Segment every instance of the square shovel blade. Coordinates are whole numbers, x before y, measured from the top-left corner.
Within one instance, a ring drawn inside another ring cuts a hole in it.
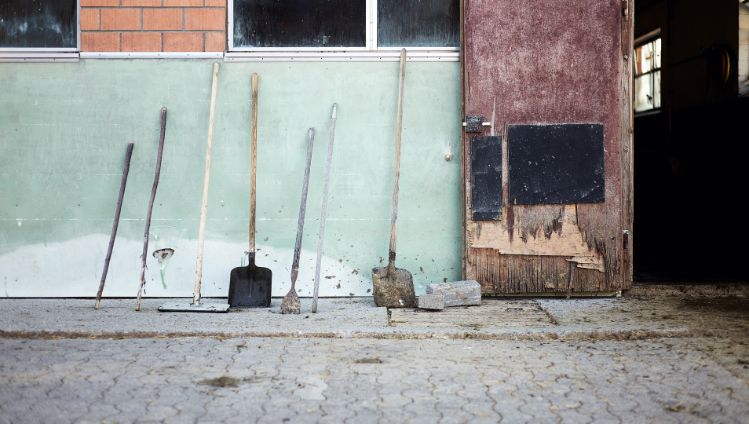
[[[395,268],[392,272],[388,272],[388,267],[374,267],[372,271],[373,289],[373,295],[376,306],[394,308],[411,308],[416,307],[416,299],[413,282],[413,278],[411,273],[405,269]]]
[[[268,268],[258,267],[253,264],[245,267],[238,267],[231,270],[230,277],[230,281],[228,298],[229,306],[234,307],[270,307],[271,301],[272,277],[272,271]]]

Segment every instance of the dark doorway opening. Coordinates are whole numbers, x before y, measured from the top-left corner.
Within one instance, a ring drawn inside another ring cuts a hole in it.
[[[749,23],[749,8],[746,1],[705,2],[700,0],[636,0],[635,46],[646,46],[639,52],[641,69],[636,69],[635,104],[640,104],[634,120],[634,277],[636,282],[682,283],[703,282],[749,281],[749,243],[747,239],[749,209],[745,205],[749,191],[749,98],[746,94],[749,42],[743,28]],[[657,69],[654,46],[657,39],[661,49]]]

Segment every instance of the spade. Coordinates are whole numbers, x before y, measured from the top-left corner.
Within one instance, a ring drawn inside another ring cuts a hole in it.
[[[231,270],[228,300],[230,307],[269,307],[271,302],[272,272],[269,268],[259,267],[255,265],[255,255],[256,190],[257,148],[257,130],[258,82],[258,74],[252,73],[252,141],[251,164],[250,191],[249,249],[248,254],[248,263],[246,267],[237,267]]]

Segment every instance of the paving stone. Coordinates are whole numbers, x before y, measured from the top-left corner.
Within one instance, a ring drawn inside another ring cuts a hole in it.
[[[441,328],[408,326],[404,333],[378,322],[367,328],[360,320],[356,330],[314,336],[315,330],[334,328],[336,324],[318,321],[297,336],[272,332],[273,337],[217,336],[212,331],[222,323],[209,316],[207,325],[192,317],[189,322],[208,330],[193,337],[174,337],[166,333],[132,338],[63,338],[17,334],[0,337],[0,422],[273,422],[429,422],[689,422],[744,423],[749,415],[749,371],[745,366],[749,356],[749,334],[740,308],[723,311],[702,307],[684,311],[691,304],[678,299],[649,301],[611,299],[586,302],[577,300],[511,301],[488,300],[483,306],[463,309],[502,312],[484,320],[521,316],[509,328],[502,323],[480,330],[482,336],[502,336],[486,340],[451,336]],[[76,312],[61,312],[60,323],[27,315],[19,326],[44,329],[47,322],[62,328],[74,319],[83,328],[102,328],[89,306]],[[650,331],[662,325],[649,317],[653,309],[660,315],[673,314],[662,328],[685,329],[677,337],[635,332],[636,337],[626,337],[626,331]],[[262,316],[250,313],[229,318],[229,328],[262,326]],[[530,336],[546,334],[565,335],[586,332],[583,338],[533,340]],[[10,301],[0,301],[0,331],[8,331],[7,311],[2,309]],[[542,316],[547,320],[542,326],[514,327]],[[161,330],[169,327],[153,318],[138,318]],[[452,308],[438,314],[405,313],[446,317],[462,308]],[[395,334],[415,335],[401,339],[379,338]]]
[[[445,296],[442,294],[423,294],[418,297],[418,308],[421,309],[437,311],[443,310],[446,306],[445,301]]]
[[[460,281],[445,283],[434,283],[426,285],[426,294],[442,294],[445,299],[445,305],[449,307],[458,306],[473,306],[481,304],[481,286],[477,281],[473,280]]]

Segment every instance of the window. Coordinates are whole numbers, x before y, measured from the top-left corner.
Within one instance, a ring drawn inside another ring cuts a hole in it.
[[[379,47],[459,47],[459,18],[460,14],[458,2],[447,0],[417,0],[413,1],[393,0],[378,0],[377,8],[378,22],[377,34]]]
[[[235,46],[252,47],[366,47],[366,0],[234,0],[234,36]]]
[[[232,0],[230,23],[230,48],[234,50],[363,50],[396,49],[403,47],[455,50],[459,47],[460,17],[458,0]]]
[[[77,0],[0,0],[0,49],[75,51],[78,45]]]
[[[634,108],[635,112],[644,112],[661,108],[661,38],[656,38],[638,45],[635,50],[635,76],[634,80],[635,84],[635,91]]]

